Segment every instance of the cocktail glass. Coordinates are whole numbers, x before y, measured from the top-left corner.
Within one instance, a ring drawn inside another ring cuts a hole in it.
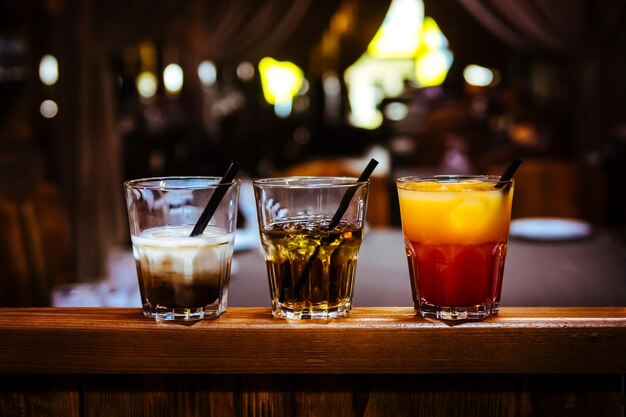
[[[443,175],[428,177],[422,176],[404,177],[397,180],[402,226],[405,242],[415,309],[421,316],[447,320],[482,319],[498,313],[507,245],[514,184],[512,180],[502,183],[497,176],[458,176]]]
[[[165,177],[134,180],[124,182],[132,243],[135,258],[144,315],[161,320],[186,321],[217,317],[226,310],[236,222],[239,187],[239,179],[223,186],[229,186],[204,232],[198,236],[190,237],[193,228],[212,194],[218,189],[219,177]]]
[[[272,311],[275,317],[293,319],[326,319],[350,315],[352,306],[355,275],[358,255],[362,239],[368,192],[369,181],[358,182],[356,178],[336,177],[288,177],[286,178],[262,179],[254,181],[261,239],[268,273]],[[333,228],[328,227],[344,196],[350,188],[355,192],[338,224]]]

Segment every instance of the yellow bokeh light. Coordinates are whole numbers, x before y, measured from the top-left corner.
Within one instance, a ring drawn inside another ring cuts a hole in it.
[[[281,116],[285,115],[285,108],[290,108],[292,101],[302,86],[304,78],[303,71],[296,65],[287,61],[281,62],[277,61],[272,58],[266,57],[259,62],[259,68],[264,96],[268,103],[277,106],[281,111]]]
[[[449,51],[440,49],[435,49],[426,52],[417,59],[415,65],[415,76],[418,84],[423,87],[436,86],[442,84],[445,79],[453,57]]]
[[[441,31],[434,19],[430,17],[426,17],[423,22],[421,33],[421,37],[423,40],[425,46],[430,49],[443,48],[447,48],[448,44],[447,40]]]
[[[371,56],[377,58],[413,58],[420,44],[419,33],[419,29],[422,24],[423,16],[423,3],[413,0],[394,0],[391,4],[388,12],[381,26],[368,46],[367,53]]]
[[[421,28],[421,36],[423,43],[416,56],[415,65],[415,80],[417,84],[423,87],[436,86],[444,82],[452,62],[452,54],[447,48],[448,42],[433,18],[426,17]]]
[[[157,76],[156,78],[155,74],[149,71],[142,71],[138,76],[136,80],[136,86],[139,93],[141,97],[145,98],[149,98],[153,97],[156,93],[158,85]]]
[[[370,43],[367,50],[344,74],[348,88],[350,104],[350,122],[355,126],[368,129],[376,129],[382,122],[382,115],[378,108],[383,99],[400,95],[408,82],[418,87],[436,86],[444,82],[452,62],[452,54],[448,49],[448,42],[433,18],[424,16],[424,5],[422,0],[393,0],[383,23]],[[379,97],[374,91],[379,91],[383,96]]]

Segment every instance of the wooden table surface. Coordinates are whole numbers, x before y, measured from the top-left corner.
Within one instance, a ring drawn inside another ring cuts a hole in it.
[[[626,373],[626,308],[503,308],[500,315],[482,322],[453,325],[417,318],[410,307],[388,308],[355,308],[352,317],[324,322],[293,323],[272,318],[268,308],[231,308],[222,317],[189,325],[163,324],[142,316],[139,308],[0,308],[0,415],[21,417],[200,416],[356,417],[421,416],[437,417],[540,416],[622,417],[624,408],[623,380]]]
[[[272,318],[268,308],[231,308],[219,319],[196,322],[192,325],[165,324],[143,317],[139,309],[59,308],[17,309],[0,309],[0,373],[214,373],[218,374],[319,373],[345,374],[364,373],[626,373],[626,308],[503,308],[499,316],[482,321],[451,325],[416,317],[412,308],[398,308],[355,308],[351,317],[320,322],[306,321],[297,323]]]

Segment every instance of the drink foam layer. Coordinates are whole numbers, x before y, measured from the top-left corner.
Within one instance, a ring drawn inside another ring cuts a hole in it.
[[[214,271],[218,272],[224,268],[224,262],[230,259],[233,249],[234,233],[228,233],[225,229],[214,226],[207,226],[203,234],[195,237],[188,237],[194,226],[164,226],[145,230],[138,236],[132,236],[133,249],[135,257],[141,264],[142,268],[152,271],[172,272],[182,274],[190,278],[194,273]]]

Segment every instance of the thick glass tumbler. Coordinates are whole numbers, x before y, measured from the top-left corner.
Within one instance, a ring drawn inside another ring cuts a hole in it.
[[[442,176],[428,177],[404,177],[397,180],[401,217],[415,308],[421,316],[447,320],[482,319],[498,313],[508,238],[513,190],[513,180],[500,184],[498,176]]]
[[[275,317],[293,319],[325,319],[346,316],[351,312],[355,275],[358,255],[362,239],[368,192],[369,181],[358,182],[357,178],[335,177],[289,177],[253,181],[258,213],[260,233],[268,272],[272,312]],[[345,200],[346,210],[340,218],[333,220],[347,192],[355,192],[350,200]],[[334,227],[328,226],[336,222]]]
[[[163,177],[128,181],[124,183],[131,236],[137,271],[144,315],[161,320],[186,321],[217,317],[226,310],[238,205],[239,179],[227,184],[219,185],[220,177]],[[203,232],[197,236],[190,237],[191,232],[212,195],[219,187],[228,187],[209,223]]]

